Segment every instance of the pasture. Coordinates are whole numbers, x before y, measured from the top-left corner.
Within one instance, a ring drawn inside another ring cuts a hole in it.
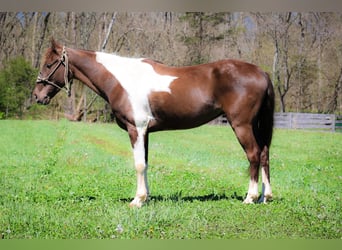
[[[140,209],[128,207],[135,193],[136,178],[132,155],[127,133],[112,124],[96,124],[74,123],[66,121],[0,121],[0,234],[3,239],[190,239],[342,239],[341,201],[342,181],[342,133],[313,132],[276,129],[270,152],[271,168],[271,181],[274,199],[268,204],[243,205],[242,200],[248,188],[247,160],[231,129],[223,126],[205,126],[190,130],[157,132],[150,135],[149,178],[151,197],[150,202]]]

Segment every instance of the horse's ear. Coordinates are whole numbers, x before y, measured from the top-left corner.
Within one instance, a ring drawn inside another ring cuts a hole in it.
[[[57,50],[61,47],[55,40],[52,36],[50,43],[51,41],[51,47],[52,51],[56,53],[57,54],[58,54]]]

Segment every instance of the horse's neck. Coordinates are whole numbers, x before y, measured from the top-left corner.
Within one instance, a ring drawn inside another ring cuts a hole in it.
[[[101,71],[96,70],[95,52],[90,51],[86,51],[73,49],[74,50],[70,50],[70,63],[72,64],[74,73],[74,77],[86,85],[95,92],[106,100],[108,100],[105,91],[103,84],[103,81],[101,81],[102,76],[100,75]]]

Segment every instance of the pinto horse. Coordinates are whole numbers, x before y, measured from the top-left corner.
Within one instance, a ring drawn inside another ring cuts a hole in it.
[[[225,114],[250,163],[250,178],[248,191],[244,203],[265,202],[272,198],[269,167],[269,150],[272,138],[274,106],[274,90],[269,76],[255,65],[237,60],[223,60],[201,65],[181,67],[171,67],[150,59],[120,57],[114,54],[69,48],[62,46],[52,39],[50,48],[48,48],[33,93],[37,103],[46,105],[60,90],[64,90],[70,95],[71,83],[73,78],[78,79],[103,98],[109,103],[118,125],[128,132],[132,147],[137,177],[137,189],[135,197],[129,206],[141,207],[148,198],[149,192],[147,179],[148,147],[148,137],[150,132],[166,130],[187,129],[196,127],[206,123],[221,115]],[[260,164],[262,176],[263,190],[259,201],[258,182]]]

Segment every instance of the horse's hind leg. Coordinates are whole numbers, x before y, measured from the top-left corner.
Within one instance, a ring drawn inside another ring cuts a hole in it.
[[[269,200],[273,199],[272,198],[272,191],[270,183],[269,161],[269,147],[265,145],[261,153],[261,163],[262,169],[261,167],[262,177],[262,195],[259,201],[265,203]]]
[[[253,203],[257,201],[259,196],[258,189],[259,165],[260,167],[260,149],[254,136],[253,130],[251,124],[246,124],[235,126],[232,124],[233,129],[241,145],[246,153],[248,159],[250,164],[250,169],[249,167],[250,175],[250,179],[248,191],[247,195],[243,203]]]

